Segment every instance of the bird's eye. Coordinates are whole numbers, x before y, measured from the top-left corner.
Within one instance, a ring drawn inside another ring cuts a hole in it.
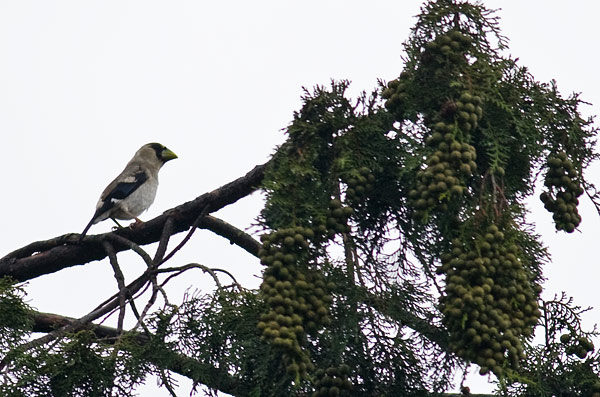
[[[166,148],[162,145],[157,143],[153,143],[149,145],[155,152],[157,157],[160,158],[161,158],[162,151]]]

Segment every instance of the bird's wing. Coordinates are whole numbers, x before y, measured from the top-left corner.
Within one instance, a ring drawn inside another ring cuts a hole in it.
[[[121,201],[128,197],[144,183],[148,179],[148,175],[144,170],[138,169],[134,173],[124,177],[122,176],[111,183],[103,193],[101,200],[101,205],[96,209],[95,217],[100,215],[108,211]]]
[[[97,222],[98,217],[110,210],[117,204],[128,197],[148,179],[147,173],[139,167],[134,170],[126,170],[113,181],[107,187],[102,194],[95,212],[92,218],[80,236],[79,241],[81,242],[84,237],[91,226]]]

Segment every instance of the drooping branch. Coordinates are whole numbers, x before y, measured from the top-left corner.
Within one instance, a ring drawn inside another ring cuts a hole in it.
[[[0,260],[0,277],[9,276],[18,281],[25,281],[69,267],[80,265],[105,258],[107,254],[101,243],[105,238],[105,234],[86,236],[82,244],[77,244],[78,234],[67,234],[49,240],[32,243],[9,254]],[[266,164],[257,166],[245,175],[213,191],[202,195],[193,200],[173,208],[159,216],[135,228],[125,228],[106,234],[112,234],[121,236],[139,245],[154,243],[160,240],[167,219],[172,219],[172,234],[176,234],[184,231],[189,228],[207,206],[214,212],[252,193],[262,181]],[[130,248],[124,245],[114,244],[114,251],[119,252]]]
[[[109,313],[120,306],[121,301],[119,292],[87,314],[82,317],[69,322],[60,328],[54,329],[45,335],[36,339],[24,343],[14,348],[0,360],[0,372],[4,369],[12,359],[12,356],[18,352],[23,352],[42,345],[51,341],[62,337],[68,333],[73,332],[86,327],[90,323],[100,317]],[[143,287],[152,276],[151,269],[147,269],[142,275],[125,287],[125,290],[132,296]]]
[[[194,359],[173,351],[162,351],[159,355],[163,357],[160,361],[152,357],[145,357],[156,365],[184,376],[196,382],[217,390],[234,395],[245,395],[245,391],[249,390],[249,385],[245,385],[222,369],[214,367],[208,364],[201,363]],[[50,332],[78,321],[79,320],[49,313],[32,312],[34,323],[33,332]],[[406,325],[422,333],[431,340],[443,346],[447,344],[441,330],[423,320],[408,314],[404,319]],[[88,324],[87,327],[93,331],[97,337],[108,343],[115,340],[120,336],[119,331],[115,328],[100,325]],[[141,346],[149,342],[148,336],[141,332],[136,332],[128,331]],[[492,394],[469,394],[474,397],[492,397]],[[461,394],[445,393],[444,397],[457,397]],[[371,304],[375,298],[371,298]]]
[[[123,325],[125,314],[125,308],[127,295],[127,291],[125,287],[125,279],[117,259],[116,255],[112,246],[107,240],[103,244],[107,253],[110,262],[113,269],[119,292],[119,307],[118,328],[119,332],[123,330]]]
[[[223,392],[235,395],[242,395],[242,390],[248,390],[247,385],[242,385],[239,380],[233,377],[225,370],[203,363],[179,353],[165,349],[145,358],[160,368],[174,372],[186,377],[198,383]],[[34,323],[33,332],[49,333],[57,329],[64,328],[77,323],[77,319],[49,313],[31,312]],[[99,340],[105,343],[111,343],[121,336],[119,329],[100,325],[90,324],[86,327],[92,330]],[[145,333],[129,331],[128,333],[140,346],[149,343],[149,338]]]

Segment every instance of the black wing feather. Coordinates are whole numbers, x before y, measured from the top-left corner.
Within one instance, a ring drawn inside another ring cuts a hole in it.
[[[147,179],[147,174],[143,171],[138,171],[134,176],[134,182],[119,182],[111,192],[110,191],[105,200],[106,201],[113,199],[121,200],[127,197],[143,184]]]
[[[130,195],[136,190],[147,180],[147,174],[143,171],[138,171],[134,176],[134,181],[130,182],[119,182],[107,195],[104,199],[103,205],[97,210],[95,216],[97,216],[107,211],[116,205],[116,201],[124,199]]]
[[[81,234],[79,241],[81,241],[98,216],[113,208],[117,201],[125,199],[141,186],[147,179],[147,174],[143,171],[139,171],[134,176],[134,181],[130,182],[119,182],[106,196],[103,201],[103,205],[95,211],[94,215],[84,230]]]

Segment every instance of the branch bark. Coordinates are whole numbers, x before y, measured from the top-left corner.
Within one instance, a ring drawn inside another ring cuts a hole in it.
[[[101,243],[105,238],[105,234],[90,236],[86,236],[82,244],[77,244],[78,234],[67,234],[44,241],[35,242],[10,253],[0,260],[0,277],[8,276],[18,281],[25,281],[66,268],[104,259],[107,254]],[[263,178],[266,164],[257,166],[245,175],[213,191],[202,195],[193,200],[173,208],[134,229],[124,228],[107,234],[112,234],[123,237],[139,245],[144,245],[160,241],[166,220],[172,219],[172,234],[176,234],[187,230],[207,206],[214,212],[250,194],[255,191]],[[114,244],[115,253],[129,249],[124,245]]]
[[[230,224],[218,218],[208,215],[207,214],[200,222],[198,227],[209,230],[229,240],[232,245],[235,244],[254,256],[258,257],[258,252],[262,245],[250,235]]]

